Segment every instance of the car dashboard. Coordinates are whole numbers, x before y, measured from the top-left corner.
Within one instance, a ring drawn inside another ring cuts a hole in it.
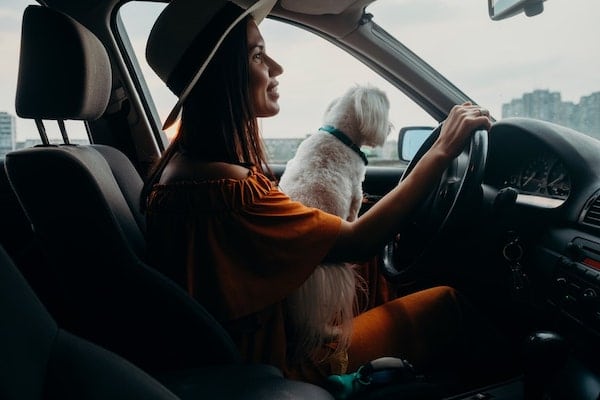
[[[502,187],[513,187],[519,192],[520,202],[527,203],[533,205],[546,206],[550,208],[560,206],[569,196],[571,189],[571,177],[569,172],[562,161],[559,157],[549,152],[545,152],[540,154],[528,154],[517,162],[517,167],[507,176],[502,180]]]
[[[528,282],[531,302],[542,306],[541,310],[552,316],[553,321],[560,321],[570,327],[569,331],[582,343],[583,353],[589,354],[600,350],[600,240],[600,141],[570,129],[547,122],[522,118],[511,118],[495,123],[489,133],[489,150],[483,185],[494,201],[502,191],[511,191],[513,202],[506,207],[504,227],[509,227],[522,237],[522,267]]]
[[[490,163],[485,181],[493,187],[498,189],[511,188],[518,192],[517,203],[546,208],[555,208],[563,205],[570,196],[579,166],[574,163],[569,162],[572,152],[564,153],[565,145],[559,142],[565,137],[560,136],[562,127],[548,125],[548,123],[540,123],[536,130],[532,131],[523,128],[518,124],[523,123],[518,121],[504,122],[492,130],[490,140],[491,144]],[[574,132],[570,131],[575,136],[582,139],[582,146],[589,145],[587,136],[584,138]],[[567,138],[573,148],[569,150],[578,151],[575,142]],[[551,134],[547,134],[547,129],[557,135],[553,140]]]

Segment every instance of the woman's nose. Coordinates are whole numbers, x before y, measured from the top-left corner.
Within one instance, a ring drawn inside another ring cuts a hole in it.
[[[269,66],[269,70],[270,76],[277,76],[282,74],[283,72],[283,67],[279,64],[273,59],[269,57],[268,56]]]

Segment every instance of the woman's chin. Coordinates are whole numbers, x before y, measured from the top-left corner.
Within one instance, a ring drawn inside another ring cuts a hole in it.
[[[256,116],[258,118],[266,118],[274,116],[278,114],[280,110],[279,106],[277,105],[278,106],[270,107],[268,111],[266,110],[265,110],[262,112],[257,113]]]

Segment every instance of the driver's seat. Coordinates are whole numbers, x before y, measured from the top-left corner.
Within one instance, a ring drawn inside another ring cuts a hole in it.
[[[244,365],[230,365],[201,369],[183,370],[160,376],[158,380],[118,355],[64,330],[48,313],[0,245],[0,360],[0,399],[7,400],[75,399],[79,400],[94,399],[194,400],[204,398],[212,398],[258,400],[288,398],[311,400],[332,400],[331,396],[324,390],[316,386],[284,379],[280,371],[267,365],[250,366]]]
[[[145,244],[142,219],[137,208],[142,179],[128,158],[116,148],[99,145],[46,144],[11,152],[6,156],[5,166],[10,183],[29,220],[58,285],[35,291],[52,295],[42,299],[52,315],[64,328],[123,356],[148,371],[157,372],[212,364],[239,363],[240,355],[227,333],[204,308],[174,283],[144,263]],[[24,10],[16,110],[20,117],[35,119],[39,127],[43,120],[95,120],[105,113],[111,91],[112,75],[110,61],[103,45],[89,30],[67,15],[46,7],[30,5]]]

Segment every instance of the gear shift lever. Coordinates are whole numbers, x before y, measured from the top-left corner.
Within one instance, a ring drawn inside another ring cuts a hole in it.
[[[565,341],[561,336],[556,333],[548,331],[540,331],[534,333],[527,338],[524,345],[524,400],[545,400],[550,399],[549,394],[551,386],[559,370],[565,365],[568,354],[568,349]]]

